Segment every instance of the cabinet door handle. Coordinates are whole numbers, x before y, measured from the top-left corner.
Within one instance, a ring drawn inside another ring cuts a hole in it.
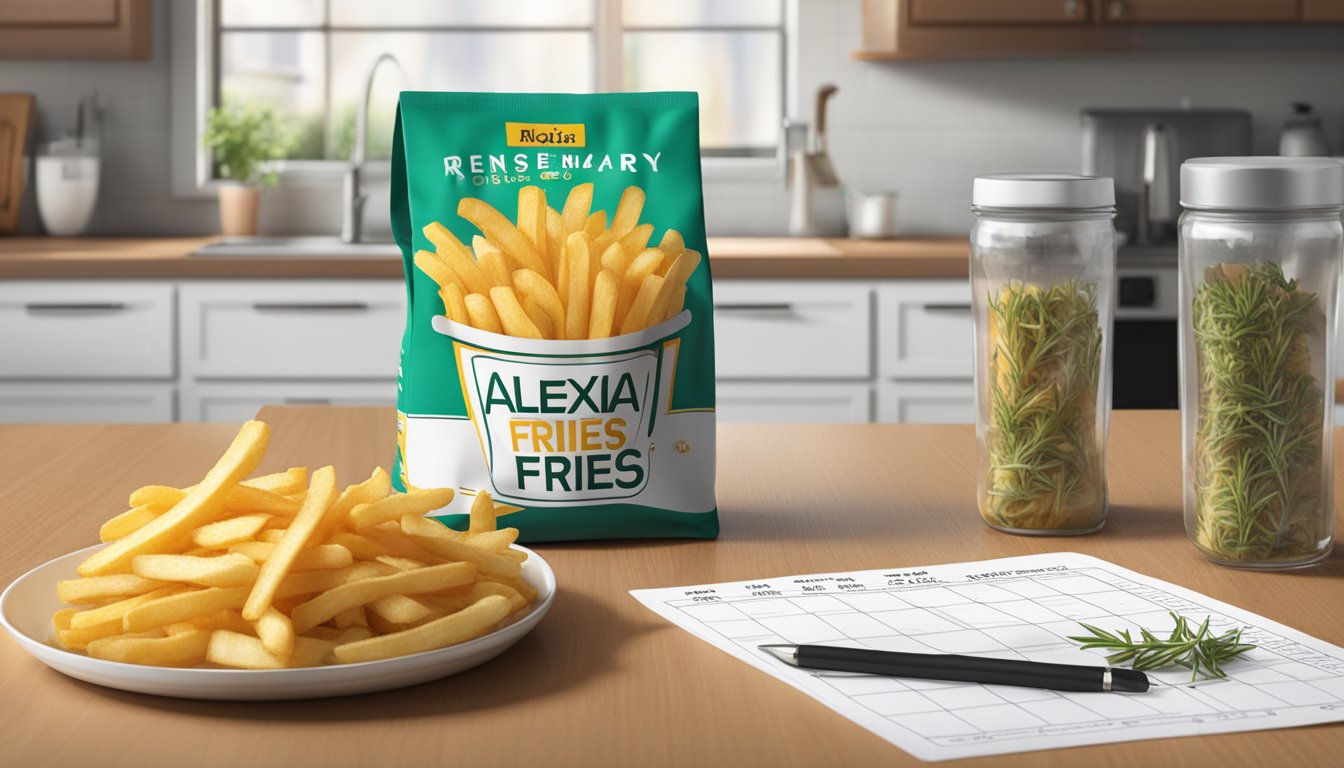
[[[330,405],[332,402],[331,398],[323,397],[286,397],[283,402],[287,405]]]
[[[751,311],[774,312],[793,311],[794,305],[790,303],[715,303],[713,309],[724,311]]]
[[[948,303],[940,303],[936,304],[928,304],[923,306],[925,310],[931,312],[969,312],[972,308],[969,303],[964,304]]]
[[[366,311],[370,308],[368,303],[360,302],[292,303],[278,302],[261,302],[252,304],[253,309],[260,312],[323,311]]]
[[[25,304],[25,310],[30,314],[43,313],[71,313],[94,312],[114,312],[126,310],[128,305],[124,302],[35,302]]]

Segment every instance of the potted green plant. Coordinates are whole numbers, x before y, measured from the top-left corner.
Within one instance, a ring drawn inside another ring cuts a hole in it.
[[[248,236],[256,234],[261,185],[275,184],[277,176],[268,163],[284,158],[293,141],[292,133],[271,106],[248,103],[234,103],[212,109],[209,114],[202,144],[212,152],[221,181],[218,190],[222,234],[226,236]]]

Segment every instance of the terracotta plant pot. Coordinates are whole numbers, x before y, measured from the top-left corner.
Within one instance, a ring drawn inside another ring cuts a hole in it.
[[[218,189],[221,232],[225,237],[252,236],[256,235],[260,197],[260,189],[257,185],[234,182],[222,182]]]

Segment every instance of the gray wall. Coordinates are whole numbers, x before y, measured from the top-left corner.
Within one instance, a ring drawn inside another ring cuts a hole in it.
[[[1254,112],[1256,151],[1274,153],[1278,127],[1292,101],[1311,101],[1323,116],[1330,139],[1344,152],[1344,53],[1266,53],[1130,54],[1071,59],[865,63],[848,57],[860,40],[860,0],[800,0],[797,96],[803,115],[810,114],[810,94],[824,81],[841,86],[832,104],[832,152],[841,177],[850,188],[898,191],[902,231],[910,234],[964,232],[969,223],[969,181],[977,173],[1023,170],[1076,170],[1079,165],[1078,111],[1085,107],[1174,107],[1186,96],[1195,106],[1242,107]],[[168,26],[169,2],[155,0],[152,62],[0,62],[0,90],[34,92],[39,102],[38,135],[50,139],[73,124],[75,104],[82,94],[97,88],[104,104],[105,147],[102,188],[92,234],[195,234],[216,231],[214,203],[172,198],[169,143],[169,44]],[[709,227],[712,234],[777,234],[783,231],[788,198],[781,181],[709,181],[706,190]],[[339,224],[336,190],[307,188],[269,192],[262,227],[273,232],[335,232]],[[1246,38],[1290,45],[1293,38],[1273,31],[1246,30]],[[25,232],[39,231],[31,196],[22,225]]]

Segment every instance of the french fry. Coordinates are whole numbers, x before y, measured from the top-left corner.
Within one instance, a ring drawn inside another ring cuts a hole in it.
[[[686,286],[687,281],[700,263],[701,255],[695,250],[685,250],[676,260],[669,270],[649,312],[648,325],[653,325],[663,321],[669,316],[668,311],[673,302],[673,297]]]
[[[475,578],[477,569],[472,563],[454,562],[347,583],[327,591],[310,600],[295,607],[291,616],[295,631],[301,634],[313,627],[332,619],[341,612],[365,605],[375,600],[393,595],[411,595],[434,592],[471,583]]]
[[[591,205],[595,186],[591,183],[583,183],[571,188],[563,208],[562,221],[566,235],[585,230],[586,225],[589,219]],[[605,216],[601,228],[605,230]]]
[[[618,243],[625,252],[632,258],[646,248],[653,231],[653,225],[646,223],[636,226],[627,233],[619,238]]]
[[[271,651],[261,639],[237,632],[222,630],[213,633],[209,638],[205,654],[206,660],[217,665],[239,669],[268,670],[320,666],[335,646],[336,641],[309,637],[299,637],[294,640],[292,654],[280,655]]]
[[[509,261],[503,251],[485,238],[477,235],[473,240],[473,248],[478,263],[483,273],[492,286],[511,286],[511,271]]]
[[[79,605],[96,603],[143,594],[170,586],[167,582],[144,578],[133,574],[113,574],[113,575],[73,579],[57,582],[57,596],[62,602],[73,605]]]
[[[523,234],[518,228],[496,209],[484,201],[476,198],[464,197],[459,202],[458,215],[471,222],[489,239],[497,244],[525,268],[544,273],[546,268],[531,239]]]
[[[629,252],[622,248],[619,243],[613,243],[602,253],[600,261],[600,269],[608,270],[619,277],[624,275],[629,266],[640,252]]]
[[[527,602],[519,592],[511,586],[497,582],[487,581],[478,581],[466,594],[460,595],[430,596],[424,599],[432,604],[434,608],[443,613],[456,613],[490,595],[498,595],[509,601],[510,614],[526,606]]]
[[[590,317],[587,337],[592,340],[611,337],[614,326],[620,287],[618,278],[609,271],[601,270],[594,284],[591,302]]]
[[[201,547],[216,549],[224,548],[230,545],[251,540],[274,518],[268,514],[259,513],[240,516],[208,524],[194,530],[191,535],[192,542]]]
[[[524,297],[522,303],[523,311],[537,328],[543,339],[555,339],[557,336],[549,318],[541,308],[537,301],[530,297]]]
[[[464,300],[468,313],[469,321],[472,326],[488,332],[499,333],[504,333],[500,319],[494,307],[492,300],[486,295],[479,293],[473,293],[466,296]]]
[[[55,634],[58,643],[67,649],[84,651],[90,642],[100,639],[125,634],[120,619],[79,629],[66,628],[57,630]]]
[[[495,553],[474,547],[453,537],[443,534],[444,526],[434,520],[410,516],[401,519],[402,530],[417,544],[433,555],[448,561],[473,563],[482,574],[521,577],[521,567],[519,563]]]
[[[135,606],[125,613],[122,619],[125,632],[141,632],[166,626],[170,624],[191,620],[226,609],[237,609],[243,606],[249,591],[248,587],[198,589],[159,597]]]
[[[647,327],[650,313],[665,282],[664,278],[654,275],[650,275],[645,278],[628,312],[622,321],[621,330],[622,335],[635,332]]]
[[[358,627],[370,627],[367,616],[363,606],[355,606],[337,613],[332,619],[332,623],[338,628],[343,629]]]
[[[366,627],[354,627],[339,629],[333,627],[319,626],[311,629],[305,636],[316,639],[331,641],[337,644],[352,642],[370,637],[374,634]]]
[[[469,524],[468,533],[473,534],[478,534],[496,530],[496,520],[493,499],[489,492],[482,489],[477,492],[469,511]]]
[[[345,547],[335,544],[324,544],[309,547],[300,551],[291,564],[290,571],[295,573],[314,570],[326,570],[344,568],[353,564],[354,560],[353,554]],[[272,556],[278,545],[268,542],[251,541],[232,545],[229,550],[256,563],[264,563]]]
[[[400,494],[394,494],[377,501],[357,506],[351,511],[348,518],[350,525],[356,529],[372,527],[381,523],[397,520],[406,515],[423,515],[443,507],[450,503],[455,495],[452,488],[442,489],[418,489]]]
[[[432,650],[463,642],[487,633],[511,613],[508,599],[498,595],[491,595],[462,610],[403,631],[336,646],[331,653],[338,664],[370,661]]]
[[[587,233],[577,232],[567,238],[563,255],[565,267],[563,281],[558,283],[561,295],[565,297],[565,318],[563,339],[581,339],[588,338],[591,299],[589,278],[591,253]]]
[[[399,522],[390,522],[368,528],[361,529],[360,533],[376,543],[382,550],[382,554],[376,560],[386,555],[437,564],[444,562],[444,558],[440,558],[419,545],[404,532]],[[409,515],[408,517],[424,520],[429,520],[419,515]],[[465,540],[465,534],[454,532],[461,540]],[[445,530],[450,530],[441,524],[435,523]]]
[[[278,543],[280,539],[284,537],[285,531],[283,528],[277,528],[275,529],[266,529],[258,533],[256,539],[260,542],[272,544]]]
[[[75,630],[86,629],[105,623],[124,620],[125,615],[138,607],[177,592],[177,587],[169,586],[72,614],[69,619],[69,628]]]
[[[323,541],[332,533],[347,522],[351,511],[360,504],[371,503],[384,498],[392,493],[391,480],[386,471],[377,466],[368,479],[358,484],[347,487],[333,502],[332,508],[315,529],[313,535],[313,541]]]
[[[482,549],[499,553],[509,552],[509,548],[517,539],[519,532],[517,528],[508,527],[501,529],[496,528],[469,535],[465,540],[469,545]]]
[[[268,652],[282,658],[286,658],[294,654],[296,637],[291,619],[274,607],[270,607],[255,623],[256,634]]]
[[[225,498],[240,479],[255,469],[268,444],[269,429],[263,422],[246,422],[224,454],[201,482],[180,502],[167,512],[125,537],[112,542],[105,548],[93,554],[78,566],[77,571],[82,577],[129,571],[130,561],[137,555],[158,552],[167,552],[182,546],[189,538],[191,531],[212,520],[219,513]]]
[[[392,566],[398,570],[403,571],[426,567],[432,563],[411,558],[391,555],[380,555],[375,559],[379,562],[387,564]]]
[[[207,646],[211,636],[211,632],[196,629],[162,637],[145,637],[113,636],[91,641],[85,651],[92,657],[117,662],[177,667],[196,665],[205,660]]]
[[[109,542],[122,538],[139,529],[165,512],[170,507],[156,504],[143,504],[132,508],[109,519],[100,528],[99,534],[101,542]]]
[[[558,268],[558,257],[561,252],[567,234],[564,223],[563,216],[553,208],[548,206],[546,223],[548,251],[551,257],[556,263]]]
[[[525,269],[513,272],[513,281],[519,293],[536,301],[551,321],[551,326],[562,334],[566,327],[566,314],[555,287],[542,275],[532,270]],[[566,338],[561,334],[558,338]]]
[[[615,315],[617,324],[622,324],[634,303],[645,280],[649,276],[654,274],[664,258],[660,249],[652,248],[643,251],[632,261],[627,269],[621,276],[621,287]]]
[[[464,290],[467,284],[461,276],[441,257],[435,253],[428,251],[422,250],[416,252],[413,258],[413,262],[416,267],[427,275],[440,287],[455,285]]]
[[[582,229],[594,240],[607,232],[607,215],[605,211],[601,210],[589,214]]]
[[[246,634],[256,634],[255,623],[244,620],[238,610],[224,609],[219,611],[194,618],[190,622],[194,627],[207,631],[227,630]]]
[[[422,229],[423,234],[433,245],[436,251],[441,255],[449,253],[453,253],[470,257],[469,249],[450,231],[439,222],[433,222]]]
[[[305,491],[307,484],[307,469],[303,467],[294,467],[281,472],[251,478],[240,482],[241,485],[277,494],[290,496]]]
[[[445,316],[452,321],[464,324],[469,323],[469,317],[465,301],[465,294],[457,284],[451,284],[440,288],[439,295],[445,306]]]
[[[547,251],[547,230],[546,226],[547,204],[544,190],[536,186],[524,186],[518,192],[517,228],[531,243],[540,260],[541,269],[529,267],[550,278],[555,274],[554,265]]]
[[[389,624],[398,625],[412,625],[435,617],[436,610],[411,597],[403,595],[392,595],[370,602],[366,607],[366,612]]]
[[[256,563],[241,554],[231,553],[226,555],[210,557],[199,557],[187,555],[153,554],[136,556],[132,561],[132,571],[143,578],[213,587],[233,587],[249,585],[257,578],[259,569]]]
[[[335,497],[335,473],[332,467],[326,466],[313,473],[307,496],[294,520],[278,544],[274,553],[264,563],[243,608],[242,614],[245,619],[255,621],[265,612],[284,578],[291,568],[293,561],[308,543],[313,531],[317,529],[323,518],[330,510]]]
[[[490,299],[493,304],[499,322],[502,326],[502,332],[514,337],[540,339],[544,338],[541,332],[526,314],[513,289],[508,287],[498,287],[490,289]]]
[[[665,274],[666,270],[685,249],[684,241],[681,234],[676,230],[668,229],[657,247],[664,253],[665,258],[659,272],[660,275]]]
[[[627,186],[623,191],[615,213],[611,222],[610,229],[613,235],[618,238],[630,232],[637,224],[645,202],[645,193],[639,186]]]

